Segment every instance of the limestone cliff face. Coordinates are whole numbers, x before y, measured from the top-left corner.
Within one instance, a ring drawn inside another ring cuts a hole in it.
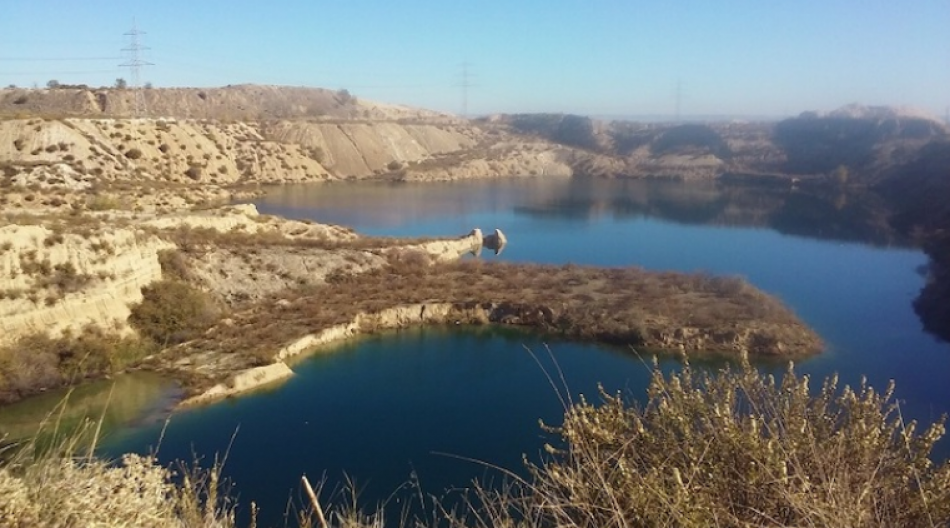
[[[445,181],[472,178],[499,177],[565,177],[573,175],[574,171],[569,161],[571,152],[567,149],[540,142],[523,142],[504,140],[494,144],[489,147],[456,153],[446,158],[438,158],[409,165],[399,172],[399,178],[408,181]]]
[[[383,255],[396,260],[411,258],[414,253],[424,255],[427,261],[436,263],[453,262],[466,255],[471,254],[476,255],[481,252],[484,240],[481,229],[475,228],[470,234],[453,239],[441,239],[413,244],[409,244],[387,248],[382,251]]]
[[[141,287],[162,278],[157,252],[174,246],[142,231],[120,228],[85,236],[78,234],[60,234],[46,227],[29,225],[8,225],[0,228],[0,342],[8,342],[28,333],[45,332],[56,335],[68,329],[78,329],[89,324],[126,331],[129,306],[141,301]]]
[[[320,149],[324,154],[323,164],[342,177],[350,176],[364,177],[389,171],[389,165],[420,161],[435,156],[471,148],[478,139],[479,131],[471,127],[446,124],[403,124],[392,122],[327,123],[315,122],[285,121],[267,128],[266,133],[269,138],[279,142],[299,144],[304,147]]]
[[[226,383],[217,384],[204,392],[181,402],[178,407],[187,407],[200,405],[260,388],[266,385],[273,384],[290,377],[295,373],[284,363],[280,361],[266,365],[247,369],[236,374]]]

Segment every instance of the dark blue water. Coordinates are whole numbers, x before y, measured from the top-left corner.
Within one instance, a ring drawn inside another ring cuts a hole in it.
[[[904,415],[929,421],[950,409],[950,347],[924,334],[910,304],[924,282],[919,270],[927,258],[882,227],[873,198],[804,196],[798,191],[724,188],[708,185],[562,180],[550,182],[530,181],[411,185],[358,185],[279,189],[258,204],[261,211],[348,225],[368,234],[408,236],[460,235],[475,227],[504,229],[511,244],[499,258],[515,261],[645,267],[739,275],[781,298],[822,335],[829,347],[824,354],[797,364],[798,371],[819,376],[840,372],[843,382],[855,384],[864,376],[880,388],[895,378]],[[206,462],[231,444],[226,473],[233,479],[242,502],[258,501],[266,523],[277,523],[289,496],[297,496],[299,475],[326,476],[332,489],[346,472],[363,486],[363,498],[368,504],[383,500],[415,474],[426,492],[436,494],[451,486],[464,486],[474,477],[499,474],[459,456],[519,470],[523,453],[533,458],[551,438],[538,427],[538,418],[556,424],[562,409],[558,394],[525,346],[535,352],[555,375],[541,337],[508,330],[431,328],[382,335],[345,344],[293,366],[297,376],[274,390],[175,415],[158,452],[163,460],[204,455]],[[640,397],[649,375],[648,367],[630,351],[562,342],[549,344],[572,393],[596,397],[596,383]],[[109,445],[110,451],[145,450],[159,438],[156,428],[126,430]],[[793,221],[801,203],[808,205],[806,222]]]

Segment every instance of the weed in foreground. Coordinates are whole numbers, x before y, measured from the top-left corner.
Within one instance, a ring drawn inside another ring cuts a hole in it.
[[[809,392],[809,376],[797,376],[791,368],[781,381],[761,374],[746,362],[740,369],[698,374],[689,367],[666,377],[655,368],[645,405],[630,405],[618,395],[601,394],[605,402],[598,407],[582,400],[569,407],[562,426],[549,429],[560,434],[565,447],[549,447],[550,461],[530,468],[531,478],[497,491],[477,487],[470,514],[458,526],[572,526],[583,527],[658,526],[699,527],[713,526],[910,527],[947,526],[950,521],[950,463],[934,464],[929,455],[944,432],[943,419],[918,434],[916,423],[905,423],[892,397],[893,385],[881,394],[864,384],[856,390],[846,387],[838,391],[837,378],[827,378],[816,396]]]
[[[177,472],[161,466],[153,455],[125,454],[117,461],[106,461],[93,456],[102,423],[87,422],[74,430],[60,434],[54,411],[50,425],[52,433],[41,432],[22,445],[8,445],[0,455],[0,527],[22,528],[97,527],[131,526],[147,528],[174,527],[197,528],[230,528],[235,526],[234,508],[226,494],[220,493],[222,464],[217,463],[208,470],[182,464]]]

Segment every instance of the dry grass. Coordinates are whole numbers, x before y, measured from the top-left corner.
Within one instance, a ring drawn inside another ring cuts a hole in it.
[[[288,237],[276,227],[259,231],[254,233],[238,230],[224,232],[211,228],[198,228],[183,226],[173,230],[160,231],[161,236],[173,242],[185,253],[198,253],[225,248],[236,250],[246,250],[250,248],[260,250],[269,246],[316,248],[329,250],[342,249],[367,250],[379,250],[409,245],[422,244],[438,239],[421,237],[411,238],[356,236],[344,239],[331,237],[322,233],[315,236],[297,237]],[[268,223],[272,217],[258,216],[256,220],[261,223]],[[352,234],[352,230],[340,227],[341,231]]]
[[[53,411],[52,441],[41,434],[23,445],[8,446],[0,459],[0,526],[14,528],[130,527],[155,528],[229,528],[235,526],[233,504],[223,490],[220,479],[221,465],[217,464],[207,471],[194,466],[180,465],[177,471],[160,466],[154,456],[127,454],[117,461],[106,461],[93,456],[99,425],[88,422],[77,429],[59,436]]]

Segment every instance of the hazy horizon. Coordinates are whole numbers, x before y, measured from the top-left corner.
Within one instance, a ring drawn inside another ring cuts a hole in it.
[[[360,97],[461,114],[466,83],[469,115],[509,112],[565,112],[601,116],[708,116],[778,118],[810,111],[829,111],[850,103],[913,107],[943,120],[950,105],[950,33],[943,27],[950,19],[950,3],[940,0],[921,0],[909,6],[891,2],[840,0],[775,5],[744,0],[677,6],[612,1],[590,4],[572,0],[552,4],[533,0],[515,4],[493,0],[463,6],[417,0],[393,4],[365,1],[322,3],[293,0],[268,3],[170,0],[162,2],[92,0],[84,3],[49,0],[17,1],[6,7],[0,26],[0,85],[44,86],[51,78],[67,84],[111,85],[119,76],[131,82],[128,51],[133,20],[141,32],[141,60],[154,64],[142,67],[140,80],[157,86],[220,86],[249,83],[346,89]]]

